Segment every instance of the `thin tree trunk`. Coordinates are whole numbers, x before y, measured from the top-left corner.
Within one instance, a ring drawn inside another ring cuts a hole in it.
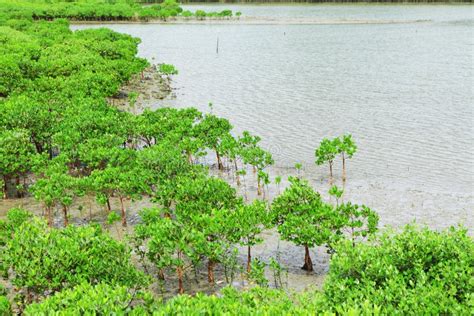
[[[118,198],[120,199],[121,207],[122,224],[123,227],[125,227],[127,226],[126,211],[123,200],[123,197],[121,196]]]
[[[221,159],[219,152],[216,149],[216,155],[218,164],[218,168],[219,170],[223,170],[224,169]]]
[[[262,195],[261,180],[259,177],[257,180],[257,192],[258,196]]]
[[[307,272],[312,272],[313,270],[313,266],[309,251],[309,248],[306,244],[305,247],[305,255],[304,264],[302,268],[304,270],[309,271]]]
[[[251,269],[251,247],[249,244],[247,247],[247,272],[250,273]]]
[[[237,161],[238,160],[234,159],[234,164],[235,168],[236,176],[237,185],[240,186],[241,184],[240,180],[240,176],[238,172],[238,168]]]
[[[158,271],[158,275],[159,279],[164,280],[165,280],[165,277],[163,269],[161,269]]]
[[[208,269],[208,279],[209,283],[213,284],[215,281],[214,274],[214,270],[215,262],[209,258],[207,267]]]
[[[62,207],[64,218],[64,227],[67,227],[69,223],[68,220],[68,210],[66,205],[63,205]]]
[[[5,176],[2,178],[4,179],[3,188],[2,187],[3,193],[3,199],[8,199],[8,185],[7,187],[8,178],[9,177]]]
[[[187,158],[189,163],[192,164],[193,162],[193,160],[191,152],[188,151],[187,154]]]
[[[109,212],[111,212],[111,206],[109,197],[108,196],[106,200],[107,210]]]
[[[345,161],[345,157],[343,152],[342,155],[342,160],[343,170],[342,179],[344,183],[346,180],[346,174]]]
[[[352,246],[355,247],[355,240],[354,231],[354,227],[351,227],[351,232]]]
[[[329,161],[330,173],[330,185],[332,185],[333,181],[333,162],[331,161]]]
[[[181,266],[177,266],[176,271],[177,271],[178,281],[178,292],[179,294],[183,294],[184,293],[183,280],[183,268]]]
[[[49,206],[47,206],[46,209],[46,215],[45,213],[47,220],[47,222],[49,227],[53,227],[53,223],[52,208]]]
[[[22,196],[20,188],[19,190],[20,184],[20,176],[17,176],[16,179],[16,188],[17,198],[21,198]]]

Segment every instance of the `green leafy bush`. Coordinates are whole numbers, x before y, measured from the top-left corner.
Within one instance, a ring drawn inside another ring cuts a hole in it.
[[[159,67],[159,71],[161,74],[169,76],[170,75],[174,75],[178,74],[178,71],[174,65],[170,64],[160,64]]]
[[[11,309],[10,303],[6,297],[0,295],[0,316],[8,316],[12,314]]]
[[[360,306],[367,301],[380,307],[384,314],[395,315],[470,315],[474,307],[474,283],[473,279],[474,263],[474,242],[464,229],[451,229],[443,232],[439,232],[407,226],[401,234],[386,233],[371,243],[363,243],[353,246],[350,241],[340,245],[331,261],[329,276],[324,287],[324,295],[330,308],[334,311],[341,307]]]
[[[93,286],[87,283],[82,283],[72,289],[68,289],[58,293],[53,296],[46,299],[40,303],[32,304],[27,307],[24,312],[25,315],[50,315],[54,313],[56,315],[106,315],[119,314],[117,315],[127,314],[133,311],[138,315],[146,313],[145,307],[147,302],[151,301],[151,295],[145,292],[130,290],[123,286],[118,285],[114,286],[102,283]],[[140,304],[141,306],[135,307],[131,304],[135,305]]]
[[[133,266],[130,260],[130,253],[126,246],[114,240],[102,232],[100,228],[95,226],[78,227],[72,226],[62,229],[47,229],[46,223],[38,219],[34,219],[23,224],[15,231],[15,237],[8,241],[6,247],[9,250],[2,254],[5,262],[13,273],[12,283],[17,287],[27,289],[30,293],[41,295],[46,291],[59,291],[64,288],[72,287],[83,282],[98,283],[102,282],[137,287],[147,284],[147,277]]]

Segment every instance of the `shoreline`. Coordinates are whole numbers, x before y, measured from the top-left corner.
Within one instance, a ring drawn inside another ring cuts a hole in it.
[[[121,24],[125,25],[130,24],[136,24],[173,25],[364,25],[397,24],[407,24],[432,22],[433,21],[428,19],[418,20],[320,20],[300,18],[293,19],[281,18],[249,17],[244,18],[220,20],[216,19],[206,19],[202,20],[190,19],[183,19],[179,18],[166,21],[161,20],[137,21],[130,20],[126,21],[121,20],[117,21],[102,21],[98,20],[84,21],[69,20],[71,25],[106,25]]]
[[[128,111],[134,114],[137,114],[142,112],[146,106],[146,101],[153,100],[159,101],[173,96],[173,89],[171,85],[171,78],[160,74],[158,70],[158,64],[152,64],[140,73],[134,74],[129,81],[122,85],[116,95],[108,97],[106,99],[109,105],[124,111]],[[130,107],[129,100],[129,93],[138,93],[137,99],[133,108]]]

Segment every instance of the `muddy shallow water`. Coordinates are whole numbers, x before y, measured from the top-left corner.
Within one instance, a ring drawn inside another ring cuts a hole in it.
[[[146,102],[149,107],[171,106],[180,107],[193,106],[208,112],[208,102],[213,102],[213,112],[230,120],[238,132],[249,130],[261,136],[263,145],[273,153],[276,163],[273,172],[284,175],[297,162],[302,163],[308,176],[318,183],[329,174],[327,168],[314,166],[314,149],[324,137],[331,137],[349,132],[353,134],[360,149],[348,165],[348,194],[355,199],[369,203],[386,215],[382,222],[393,224],[417,219],[437,229],[460,221],[472,227],[473,193],[474,182],[473,67],[474,23],[473,6],[425,5],[339,5],[269,6],[227,5],[231,10],[243,12],[243,17],[283,22],[272,25],[201,24],[159,25],[154,24],[106,25],[114,30],[140,37],[139,55],[154,61],[171,63],[177,66],[180,75],[173,77],[176,99]],[[333,25],[298,25],[289,22],[304,20],[332,21]],[[377,21],[394,21],[398,23],[347,25],[346,21]],[[223,6],[188,6],[192,9],[221,10]],[[96,25],[78,25],[72,29],[100,27]],[[420,23],[403,22],[424,20]]]

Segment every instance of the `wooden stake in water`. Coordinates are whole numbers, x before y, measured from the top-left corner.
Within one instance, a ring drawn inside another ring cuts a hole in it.
[[[219,51],[219,37],[217,37],[216,52],[218,55]]]

